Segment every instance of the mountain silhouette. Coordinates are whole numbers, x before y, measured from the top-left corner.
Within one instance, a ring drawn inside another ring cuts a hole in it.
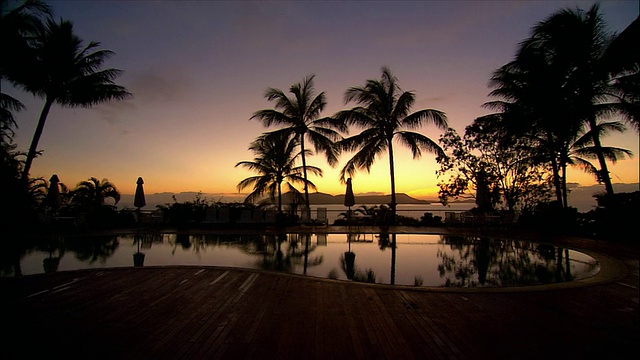
[[[344,194],[334,195],[319,192],[317,193],[310,193],[309,196],[311,204],[344,204]],[[356,194],[355,196],[356,204],[389,204],[391,201],[391,195]],[[396,193],[396,200],[398,204],[422,204],[426,205],[431,203],[430,201],[417,199],[403,193]],[[292,198],[291,194],[285,194],[283,197],[283,203],[290,203]]]

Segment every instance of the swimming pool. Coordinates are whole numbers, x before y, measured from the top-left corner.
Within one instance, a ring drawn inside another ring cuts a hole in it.
[[[125,234],[121,235],[52,237],[20,255],[19,260],[2,266],[2,276],[13,276],[92,268],[182,265],[216,266],[271,270],[324,278],[387,284],[438,287],[493,287],[520,286],[566,282],[589,277],[598,273],[600,265],[593,257],[581,252],[548,244],[511,239],[471,236],[423,234],[328,234],[324,233],[304,234],[204,234],[147,233],[139,235]]]

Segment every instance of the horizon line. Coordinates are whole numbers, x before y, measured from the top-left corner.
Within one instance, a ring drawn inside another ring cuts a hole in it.
[[[145,190],[146,195],[173,194],[175,195],[180,194],[196,194],[200,193],[204,195],[236,196],[246,196],[251,193],[240,193],[218,192],[190,191],[183,191],[175,192],[171,191],[153,192],[147,193]],[[391,195],[390,193],[372,192],[361,192],[354,195],[385,196]],[[570,190],[578,188],[586,188],[604,186],[600,184],[584,185],[577,183],[573,183],[570,185],[578,185],[569,189]],[[308,194],[322,194],[334,196],[343,196],[345,193],[340,193],[334,194],[326,192],[311,192]],[[612,183],[612,185],[636,185],[640,186],[640,182],[632,182],[628,183],[624,182]],[[397,192],[396,195],[403,194],[412,197],[417,198],[418,196],[411,195],[405,192]],[[132,196],[136,193],[123,193],[120,195],[130,195]],[[435,196],[437,199],[437,192],[432,195],[425,195],[427,196]],[[419,196],[421,198],[424,198],[425,196]]]

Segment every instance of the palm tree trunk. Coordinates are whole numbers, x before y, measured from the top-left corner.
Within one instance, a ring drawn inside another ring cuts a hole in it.
[[[309,210],[310,208],[310,203],[308,190],[307,179],[306,159],[305,155],[304,138],[304,134],[300,134],[300,141],[302,157],[303,175],[305,181],[304,186],[305,197],[306,209]]]
[[[561,206],[563,207],[561,184],[560,176],[560,172],[557,161],[554,157],[551,162],[553,174],[553,181],[555,189],[556,199]]]
[[[278,183],[277,187],[278,189],[278,212],[281,217],[282,214],[282,198],[281,183]]]
[[[392,219],[394,226],[396,219],[396,203],[395,182],[394,159],[393,154],[393,150],[392,139],[388,141],[389,145],[389,157],[390,171],[391,193],[391,202],[390,206],[392,210]]]
[[[568,202],[567,181],[567,167],[566,163],[562,163],[562,174],[561,178],[562,186],[562,200],[563,208],[567,208],[569,207]]]
[[[604,183],[607,197],[612,197],[614,193],[605,158],[602,151],[602,147],[599,136],[596,130],[597,126],[594,116],[589,119],[589,124],[591,129],[594,146],[596,150],[597,156],[600,166],[600,174],[599,179]]]
[[[54,102],[54,100],[47,97],[43,108],[40,115],[38,122],[27,157],[24,167],[22,176],[22,180],[27,183],[28,177],[31,165],[36,155],[38,143],[41,136],[43,132],[44,126],[50,109]]]

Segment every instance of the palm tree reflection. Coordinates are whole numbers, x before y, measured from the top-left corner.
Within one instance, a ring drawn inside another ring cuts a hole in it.
[[[83,262],[91,264],[98,262],[103,263],[114,254],[119,245],[119,240],[117,235],[102,235],[98,236],[76,237],[69,237],[65,238],[65,243],[66,249],[75,253],[77,259]]]
[[[397,247],[396,236],[395,232],[390,234],[385,232],[378,235],[378,245],[380,249],[384,251],[387,247],[391,249],[391,254],[390,277],[390,284],[393,285],[395,284],[396,270],[396,249]]]
[[[258,257],[257,266],[262,269],[290,272],[294,272],[295,268],[302,266],[304,275],[306,274],[308,267],[320,265],[323,261],[323,256],[312,257],[308,256],[318,247],[311,244],[311,234],[270,234],[260,235],[256,242],[250,244],[246,244],[242,247],[242,251],[250,255]]]

